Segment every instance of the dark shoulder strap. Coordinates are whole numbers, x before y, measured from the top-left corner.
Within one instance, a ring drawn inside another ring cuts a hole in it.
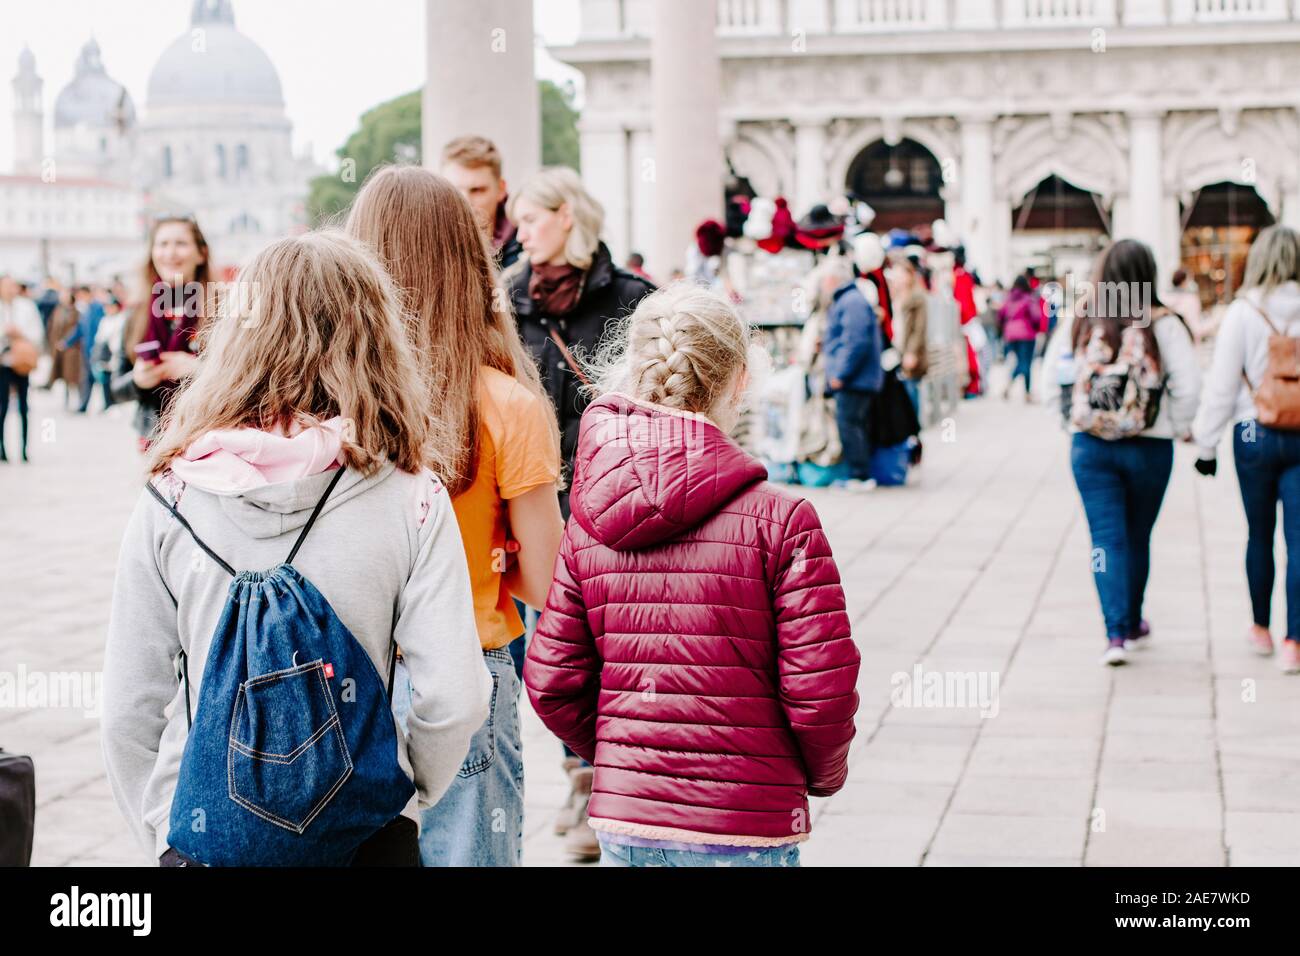
[[[237,576],[237,572],[205,543],[199,537],[188,522],[180,513],[175,506],[166,499],[155,487],[152,482],[148,482],[146,486],[151,495],[170,512],[173,516],[190,535],[198,547],[202,550],[232,576]]]
[[[296,541],[285,563],[291,565],[312,527],[322,511],[328,499],[347,469],[345,465],[340,465],[326,490],[318,502]]]

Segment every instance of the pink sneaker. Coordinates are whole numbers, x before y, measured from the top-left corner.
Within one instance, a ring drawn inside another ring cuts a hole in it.
[[[1246,634],[1248,642],[1255,653],[1261,656],[1272,656],[1274,652],[1274,646],[1270,632],[1265,628],[1253,624]]]
[[[1300,642],[1292,639],[1288,639],[1283,642],[1280,658],[1282,672],[1289,675],[1300,674]]]

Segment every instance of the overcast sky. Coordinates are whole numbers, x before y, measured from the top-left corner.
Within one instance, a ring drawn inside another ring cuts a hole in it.
[[[421,86],[425,69],[424,0],[233,0],[236,27],[263,48],[279,71],[288,116],[294,127],[295,150],[309,143],[320,162],[333,163],[333,153],[356,127],[361,114],[376,104]],[[78,53],[92,33],[99,43],[106,71],[129,90],[139,115],[144,113],[148,76],[159,55],[174,39],[188,30],[192,0],[0,0],[0,172],[12,171],[12,81],[24,43],[32,49],[42,79],[48,138],[55,97],[72,78]],[[547,44],[573,42],[579,25],[578,0],[535,0],[536,30]],[[538,73],[558,80],[576,75],[543,53],[538,56]],[[364,68],[329,68],[329,64],[355,64],[363,56]]]

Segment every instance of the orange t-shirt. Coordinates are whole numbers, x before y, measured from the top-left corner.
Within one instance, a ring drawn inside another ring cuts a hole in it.
[[[471,581],[479,639],[484,650],[504,647],[523,633],[523,625],[503,578],[505,549],[509,529],[508,510],[504,503],[542,485],[557,482],[560,470],[559,438],[543,403],[545,399],[529,391],[512,377],[489,367],[482,367],[479,380],[480,423],[479,462],[476,477],[470,487],[452,501],[463,541]]]

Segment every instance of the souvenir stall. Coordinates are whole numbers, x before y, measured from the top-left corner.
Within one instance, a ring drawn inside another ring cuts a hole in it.
[[[703,222],[688,256],[687,275],[729,296],[756,333],[771,362],[770,372],[763,377],[758,394],[733,435],[740,444],[767,464],[772,480],[823,486],[841,477],[839,440],[834,421],[834,399],[826,396],[819,352],[830,290],[854,279],[854,236],[859,243],[874,213],[865,204],[815,207],[805,219],[795,222],[784,200],[734,198],[725,222]],[[922,422],[933,425],[951,414],[964,388],[965,341],[951,294],[951,259],[948,255],[946,290],[941,262],[929,298],[930,369],[922,390]],[[869,236],[880,254],[861,269],[864,291],[883,319],[889,312],[889,292],[885,277],[886,255],[930,254],[909,235],[905,243],[893,235],[881,241]],[[906,460],[897,476],[881,483],[900,484],[906,480]]]

